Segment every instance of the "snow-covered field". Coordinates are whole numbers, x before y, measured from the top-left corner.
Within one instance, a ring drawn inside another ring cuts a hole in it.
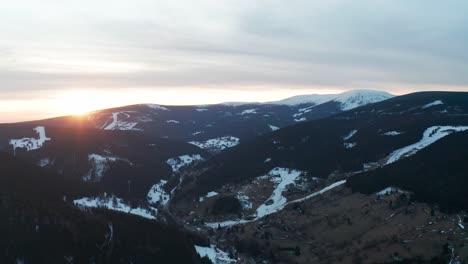
[[[348,149],[354,148],[357,144],[355,143],[343,143],[344,147]]]
[[[192,155],[184,155],[174,158],[169,159],[167,160],[167,164],[171,166],[174,173],[179,172],[181,168],[182,168],[191,164],[196,161],[198,161],[205,160],[199,154],[196,154]]]
[[[151,204],[158,204],[158,203],[163,206],[167,205],[167,204],[170,200],[170,195],[164,191],[163,186],[168,182],[165,180],[161,180],[160,182],[152,186],[150,190],[147,195],[148,202]]]
[[[139,123],[135,122],[128,122],[120,120],[119,119],[119,115],[124,115],[127,117],[125,118],[130,118],[129,112],[127,111],[123,111],[119,112],[116,112],[112,113],[112,117],[109,124],[109,119],[101,128],[105,130],[138,130],[133,128]]]
[[[205,256],[209,258],[213,264],[224,264],[237,263],[238,260],[230,258],[228,253],[225,252],[221,250],[213,245],[210,245],[210,247],[204,247],[195,245],[195,249],[198,254],[202,257],[206,257]]]
[[[347,135],[343,137],[343,141],[346,141],[352,138],[357,132],[357,130],[353,130],[351,131],[347,134]]]
[[[176,120],[167,120],[166,123],[170,123],[179,124],[180,122]]]
[[[405,132],[393,131],[389,131],[384,133],[381,135],[390,136],[395,136],[403,134]]]
[[[303,122],[308,120],[304,117],[298,119],[294,119],[295,122]]]
[[[123,202],[123,200],[114,196],[99,198],[98,197],[94,198],[83,198],[72,201],[77,206],[85,208],[103,208],[130,214],[140,216],[145,218],[154,220],[157,213],[157,209],[150,207],[146,209],[138,207],[136,208],[132,208],[128,205]]]
[[[155,104],[147,104],[148,107],[152,109],[157,110],[169,111],[171,110],[163,106]]]
[[[251,201],[250,202],[250,197],[242,193],[238,193],[237,192],[236,197],[239,201],[241,203],[242,207],[243,210],[252,209],[253,205]]]
[[[198,146],[199,148],[212,150],[213,151],[219,151],[224,150],[224,149],[233,147],[239,144],[240,142],[239,138],[238,138],[231,136],[227,136],[223,137],[217,138],[207,140],[202,142],[194,141],[188,142],[191,144]]]
[[[441,105],[445,104],[440,100],[436,100],[436,101],[429,103],[421,107],[423,109],[424,109],[434,106]]]
[[[267,175],[271,181],[278,184],[269,199],[270,203],[268,205],[266,202],[258,207],[256,213],[259,218],[263,217],[267,215],[282,209],[288,200],[281,194],[287,189],[290,184],[294,185],[297,178],[303,174],[303,172],[297,170],[293,170],[285,168],[280,168],[278,167],[271,170]]]
[[[255,114],[257,113],[257,109],[248,109],[243,111],[239,114],[242,115],[251,114]]]
[[[207,193],[206,198],[208,198],[213,197],[218,195],[218,193],[214,191],[211,191]]]
[[[231,220],[220,222],[206,223],[206,226],[213,228],[221,227],[225,227],[248,223],[256,221],[266,216],[280,211],[288,205],[302,202],[320,195],[325,193],[346,183],[346,180],[341,180],[330,185],[320,190],[302,198],[291,201],[284,204],[278,206],[272,210],[265,210],[263,216],[259,217],[258,214],[258,208],[257,210],[257,214],[255,218],[247,220],[243,219],[235,220]]]
[[[45,129],[43,126],[39,126],[32,129],[36,132],[37,136],[36,138],[11,139],[9,143],[13,148],[14,152],[18,148],[26,149],[28,151],[36,150],[41,148],[47,140],[48,141],[52,139],[46,137],[46,134]]]
[[[271,131],[275,131],[279,129],[280,128],[272,125],[269,125],[269,129],[270,127]]]
[[[468,126],[434,126],[429,128],[424,131],[423,136],[421,140],[415,143],[397,150],[396,150],[389,155],[386,162],[386,165],[397,161],[403,158],[413,155],[424,148],[449,135],[456,132],[468,131]]]
[[[397,193],[408,193],[408,191],[405,191],[400,189],[396,187],[391,187],[393,186],[389,187],[388,187],[376,193],[377,196],[383,196],[388,194]]]

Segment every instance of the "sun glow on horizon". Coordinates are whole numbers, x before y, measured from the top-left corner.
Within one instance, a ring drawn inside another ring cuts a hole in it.
[[[133,91],[124,90],[118,91],[79,90],[65,91],[53,97],[50,106],[60,115],[84,115],[90,112],[98,110],[134,104],[138,104],[151,103],[165,105],[200,105],[215,104],[225,102],[263,102],[279,100],[292,96],[300,94],[311,93],[310,91],[302,91],[302,93],[285,89],[281,90],[270,90],[260,88],[256,90],[226,90],[210,89],[182,88],[180,89],[154,90],[142,89],[137,89]],[[341,91],[331,90],[320,90],[320,93],[336,93]]]
[[[264,102],[280,100],[292,96],[308,94],[327,94],[344,92],[353,88],[323,87],[295,87],[287,88],[275,86],[248,86],[238,90],[234,87],[226,87],[222,90],[218,87],[212,88],[183,87],[149,88],[115,89],[97,88],[93,89],[81,88],[57,90],[42,90],[36,94],[30,94],[28,98],[6,99],[0,99],[0,123],[6,123],[28,121],[71,115],[79,117],[86,116],[87,113],[99,110],[135,104],[143,104],[150,103],[164,105],[205,105],[226,102]]]

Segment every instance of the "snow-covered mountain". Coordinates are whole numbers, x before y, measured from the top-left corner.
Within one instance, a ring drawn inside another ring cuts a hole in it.
[[[346,92],[342,93],[335,97],[332,101],[340,103],[341,110],[345,111],[369,104],[378,102],[386,100],[394,97],[395,96],[386,92],[371,90],[353,90]]]
[[[269,133],[274,130],[301,122],[314,120],[327,117],[357,107],[391,98],[390,94],[378,91],[366,90],[356,90],[338,94],[297,96],[276,102],[264,103],[229,103],[212,105],[176,106],[164,106],[153,104],[147,104],[133,105],[110,109],[105,109],[91,113],[79,120],[72,117],[66,117],[47,120],[35,125],[46,125],[70,127],[78,126],[106,130],[131,131],[174,140],[181,140],[187,142],[217,142],[223,138],[229,138],[236,142],[242,142],[263,134]],[[207,149],[215,152],[236,144],[229,144],[229,146],[211,146]],[[197,144],[202,147],[207,144]]]
[[[270,102],[268,103],[275,104],[293,106],[308,104],[318,105],[323,104],[329,102],[336,102],[340,104],[340,108],[344,111],[369,104],[379,102],[393,97],[395,96],[386,92],[374,90],[353,90],[345,92],[338,94],[319,94],[303,95],[295,96],[278,101]]]

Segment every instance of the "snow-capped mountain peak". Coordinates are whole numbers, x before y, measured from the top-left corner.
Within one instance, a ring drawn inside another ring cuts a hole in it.
[[[374,90],[353,90],[345,92],[338,94],[319,94],[301,95],[295,96],[278,101],[270,102],[272,104],[277,104],[284,105],[295,106],[303,104],[311,104],[318,105],[332,101],[340,104],[340,108],[344,111],[348,110],[371,103],[373,103],[385,100],[394,97],[394,96],[386,92]]]
[[[340,94],[332,101],[340,103],[340,106],[343,111],[350,110],[357,107],[365,105],[382,101],[394,97],[393,95],[386,92],[373,90],[352,90]]]
[[[313,104],[318,105],[332,100],[338,95],[334,94],[311,94],[307,95],[299,95],[291,97],[281,100],[273,102],[269,102],[273,104],[286,105],[292,106],[304,104]]]

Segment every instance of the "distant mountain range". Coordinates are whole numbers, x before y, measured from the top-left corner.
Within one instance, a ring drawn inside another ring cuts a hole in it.
[[[72,127],[76,126],[109,130],[135,131],[159,137],[197,143],[202,147],[207,140],[217,140],[226,144],[226,137],[233,137],[237,140],[244,141],[292,124],[326,117],[364,105],[381,101],[393,97],[393,96],[385,92],[368,90],[356,90],[332,95],[307,95],[289,98],[281,101],[260,104],[252,103],[221,104],[200,106],[175,106],[149,105],[134,105],[92,112],[81,119],[74,117],[61,117],[29,123],[35,125]],[[227,145],[235,145],[234,141]]]

